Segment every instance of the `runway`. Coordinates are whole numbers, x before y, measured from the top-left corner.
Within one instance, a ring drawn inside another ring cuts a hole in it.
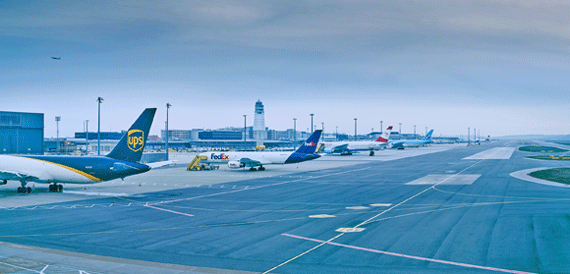
[[[508,175],[516,171],[547,166],[563,166],[564,162],[531,160],[524,157],[535,154],[516,150],[520,142],[495,141],[472,147],[440,145],[430,147],[383,151],[372,157],[364,156],[345,157],[325,156],[306,165],[271,166],[264,172],[203,171],[195,173],[185,171],[185,166],[172,167],[135,176],[124,185],[100,184],[83,189],[70,187],[68,193],[43,193],[37,190],[32,196],[9,194],[10,189],[2,188],[0,203],[0,273],[6,267],[5,273],[39,273],[44,265],[50,265],[43,273],[67,268],[88,273],[432,273],[570,273],[570,194],[570,189],[527,182]],[[17,260],[37,260],[26,267],[16,264]],[[66,202],[52,202],[61,197]],[[107,196],[108,192],[124,194]]]

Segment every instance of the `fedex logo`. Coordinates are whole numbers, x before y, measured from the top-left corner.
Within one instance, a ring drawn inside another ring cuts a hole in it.
[[[307,142],[306,141],[305,146],[316,146],[316,143],[312,142]]]
[[[210,157],[213,160],[229,160],[229,155],[224,154],[226,153],[222,153],[218,155],[217,155],[214,153],[212,153]]]

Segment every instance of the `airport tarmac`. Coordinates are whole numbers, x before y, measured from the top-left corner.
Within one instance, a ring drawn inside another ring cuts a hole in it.
[[[66,185],[64,193],[50,193],[42,190],[44,186],[36,185],[33,194],[16,194],[17,184],[0,187],[0,273],[134,273],[491,273],[570,273],[570,194],[570,189],[533,183],[510,176],[514,172],[533,168],[568,166],[565,162],[532,160],[524,157],[537,154],[515,150],[522,142],[493,141],[476,146],[448,145],[381,151],[375,155],[325,156],[313,161],[293,165],[269,166],[263,173],[239,170],[187,171],[184,163],[116,181],[86,186]]]

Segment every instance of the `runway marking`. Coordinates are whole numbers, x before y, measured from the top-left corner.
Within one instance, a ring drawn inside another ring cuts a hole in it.
[[[195,215],[179,212],[170,210],[162,208],[152,206],[147,204],[143,206],[151,208],[164,211],[168,212],[182,215],[187,216],[193,217]]]
[[[417,260],[426,261],[445,264],[478,269],[488,270],[500,272],[522,274],[536,274],[536,273],[513,270],[482,266],[470,264],[449,261],[422,257],[391,252],[384,251],[356,246],[337,243],[330,241],[332,240],[326,241],[288,234],[281,234],[284,236],[290,237],[298,239],[321,243],[321,245],[327,244],[342,247],[358,250],[387,255]]]
[[[241,192],[247,190],[255,190],[274,186],[278,186],[291,183],[304,181],[312,179],[322,178],[346,173],[350,172],[354,172],[369,169],[372,167],[367,167],[365,168],[355,170],[351,170],[318,176],[299,179],[295,180],[276,183],[270,184],[251,187],[247,186],[245,188],[222,192],[220,192],[198,196],[191,197],[187,198],[172,200],[160,202],[161,203],[170,203],[189,200],[198,199],[200,198],[216,196],[228,194]],[[156,202],[152,204],[157,204]]]
[[[377,203],[373,204],[370,204],[371,207],[387,207],[393,205],[390,203]]]
[[[478,153],[474,155],[467,157],[466,157],[461,160],[475,160],[496,159],[510,159],[513,153],[516,148],[514,147],[496,147]]]
[[[403,201],[383,211],[378,214],[355,226],[354,228],[358,228],[363,225],[373,222],[373,220],[387,212],[388,212],[401,205],[421,195],[431,189],[437,186],[469,169],[487,159],[487,158],[478,161],[446,179],[440,182],[439,182],[432,186],[423,190]],[[317,249],[325,244],[334,240],[345,234],[342,233],[304,252],[273,268],[263,273],[268,273],[276,269],[309,253]],[[489,159],[497,153],[496,151],[494,155],[487,155]]]
[[[365,230],[365,228],[359,228],[346,227],[342,228],[339,228],[335,230],[336,232],[345,233],[350,233],[361,232]]]
[[[325,214],[320,214],[318,215],[310,215],[309,218],[333,218],[337,216],[333,215]]]
[[[356,210],[360,210],[369,209],[369,207],[361,206],[352,206],[350,207],[346,207],[346,209]]]
[[[215,224],[195,226],[181,227],[159,228],[154,228],[134,230],[124,230],[106,231],[84,232],[62,233],[40,234],[32,234],[10,235],[1,235],[0,233],[0,238],[13,238],[36,237],[63,236],[91,235],[106,234],[129,233],[153,232],[160,231],[180,230],[187,229],[193,229],[206,228],[219,227],[238,226],[259,224],[275,222],[282,222],[286,221],[299,220],[307,218],[308,217],[294,217],[296,218],[291,218],[271,220],[265,220],[248,222],[228,223]]]
[[[443,185],[471,185],[482,175],[478,174],[472,174],[460,175],[452,174],[454,175],[444,174],[431,174],[404,184],[407,185],[436,185],[439,181]]]

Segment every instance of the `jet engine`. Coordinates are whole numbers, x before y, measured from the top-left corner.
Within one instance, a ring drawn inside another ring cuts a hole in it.
[[[228,163],[228,167],[231,168],[240,168],[245,167],[245,163],[241,163],[240,161],[229,161]]]

